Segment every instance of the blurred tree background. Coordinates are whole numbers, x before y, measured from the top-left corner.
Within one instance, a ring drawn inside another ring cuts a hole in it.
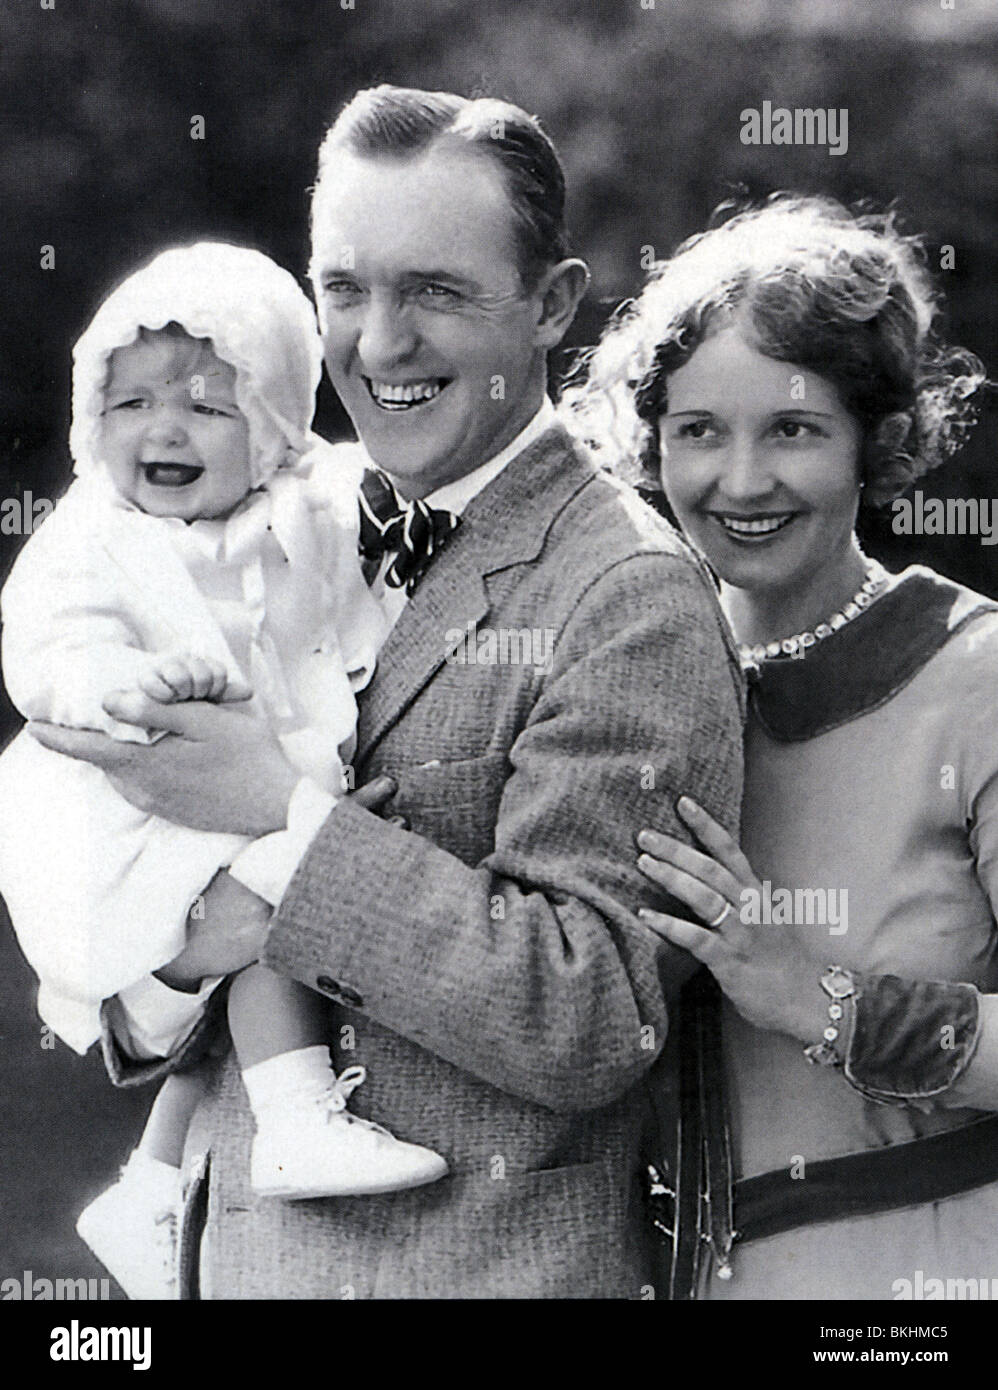
[[[207,236],[256,245],[301,275],[307,263],[307,192],[322,131],[353,89],[380,81],[508,97],[541,116],[566,160],[575,246],[594,267],[594,283],[571,343],[593,342],[609,310],[641,284],[643,248],[663,256],[704,223],[713,207],[739,186],[758,196],[777,188],[827,192],[882,207],[895,199],[907,230],[923,232],[933,267],[944,244],[955,248],[955,265],[938,276],[947,297],[949,336],[981,354],[992,373],[998,360],[998,310],[993,289],[998,269],[998,111],[997,8],[987,0],[830,0],[307,0],[8,0],[0,20],[0,215],[6,267],[0,340],[0,497],[57,497],[70,479],[67,449],[71,347],[102,296],[123,274],[167,243]],[[149,1097],[109,1091],[96,1059],[40,1049],[31,978],[7,929],[2,935],[0,1005],[0,1278],[30,1268],[51,1278],[100,1273],[72,1233],[72,1216],[108,1179],[136,1133]],[[769,100],[776,106],[848,109],[850,145],[842,158],[820,147],[742,145],[740,112]],[[896,538],[887,520],[867,528],[869,548],[894,566],[921,559],[982,590],[998,594],[996,551],[972,538]],[[997,497],[995,406],[989,397],[976,437],[955,465],[921,486],[933,495]],[[332,437],[346,431],[345,418],[324,386],[318,428]],[[21,539],[3,535],[2,576]],[[191,139],[192,117],[204,118],[204,140]],[[17,722],[6,705],[0,712],[6,734]],[[54,248],[54,267],[43,269],[43,247]]]

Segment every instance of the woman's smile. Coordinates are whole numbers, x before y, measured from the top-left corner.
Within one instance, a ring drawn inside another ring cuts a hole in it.
[[[787,528],[800,513],[790,511],[770,513],[757,513],[746,515],[716,511],[707,511],[706,515],[720,526],[726,535],[738,544],[759,545],[767,543]]]

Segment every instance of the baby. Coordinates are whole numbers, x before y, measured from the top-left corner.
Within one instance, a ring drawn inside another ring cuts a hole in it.
[[[293,765],[328,791],[343,792],[343,764],[355,745],[356,692],[370,680],[386,623],[364,580],[357,553],[357,489],[361,466],[354,446],[329,446],[310,431],[322,353],[312,308],[292,277],[258,251],[205,242],[167,251],[128,278],[103,304],[74,350],[72,449],[76,479],[54,512],[26,544],[2,593],[3,671],[10,697],[24,716],[145,743],[163,735],[116,722],[101,708],[111,690],[138,690],[162,703],[194,699],[241,700],[249,714],[268,721]],[[192,831],[132,808],[97,768],[48,751],[22,732],[0,759],[0,885],[22,948],[39,979],[38,1008],[43,1021],[80,1054],[99,1038],[101,1001],[139,989],[183,948],[188,914],[202,890],[249,842],[238,836]],[[259,1195],[298,1198],[382,1192],[433,1182],[448,1171],[443,1158],[346,1112],[344,1102],[365,1077],[361,1066],[335,1074],[327,1045],[329,1004],[304,987],[254,964],[231,980],[227,1019],[257,1127],[251,1157],[251,1185]],[[203,1089],[196,1070],[168,1080],[119,1182],[83,1212],[77,1230],[132,1297],[169,1297],[174,1286],[168,1235],[179,1199],[181,1160],[187,1125]],[[138,1037],[132,1050],[153,1056]]]

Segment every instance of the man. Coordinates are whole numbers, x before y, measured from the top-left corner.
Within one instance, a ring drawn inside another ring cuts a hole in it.
[[[709,583],[676,536],[631,493],[600,474],[572,447],[545,395],[547,353],[563,339],[587,283],[585,265],[566,254],[563,178],[554,149],[533,118],[505,103],[384,87],[358,94],[324,141],[313,205],[313,275],[329,373],[368,454],[403,496],[453,514],[401,587],[389,552],[373,581],[393,628],[361,706],[355,766],[369,793],[334,801],[293,771],[264,729],[231,707],[110,702],[121,718],[167,727],[179,736],[143,750],[57,729],[40,732],[47,745],[102,763],[129,798],[178,822],[260,837],[213,884],[185,951],[163,973],[109,1005],[111,1068],[120,1080],[158,1074],[197,1045],[212,979],[257,959],[327,996],[337,1067],[361,1061],[368,1074],[350,1109],[446,1156],[451,1175],[425,1188],[391,1195],[291,1203],[254,1200],[247,1183],[252,1123],[231,1057],[199,1126],[211,1155],[202,1289],[214,1297],[641,1297],[655,1281],[641,1205],[642,1144],[648,1125],[648,1076],[669,1031],[669,1005],[690,966],[636,917],[654,898],[636,866],[635,834],[647,824],[682,835],[673,804],[685,791],[735,831],[741,790],[741,723],[737,669]],[[543,648],[543,660],[523,659],[526,637]]]

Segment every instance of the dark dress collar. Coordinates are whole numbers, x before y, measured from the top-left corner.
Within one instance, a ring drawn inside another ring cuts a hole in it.
[[[908,684],[927,663],[966,624],[984,612],[998,611],[998,604],[921,566],[912,566],[891,578],[889,587],[858,619],[808,650],[805,657],[764,662],[758,674],[750,673],[749,706],[752,715],[775,740],[783,742],[803,741],[833,729],[883,705]]]

